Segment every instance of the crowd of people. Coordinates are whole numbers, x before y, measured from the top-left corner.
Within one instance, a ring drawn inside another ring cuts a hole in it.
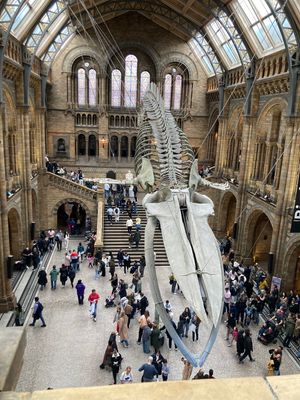
[[[288,294],[281,292],[276,284],[270,285],[267,273],[256,263],[251,266],[244,265],[243,261],[238,262],[235,258],[234,253],[231,248],[231,239],[227,236],[220,244],[220,249],[222,254],[225,279],[224,302],[223,314],[227,329],[226,339],[230,348],[235,341],[236,347],[236,353],[240,363],[248,356],[251,361],[255,361],[252,356],[253,349],[253,345],[250,328],[251,324],[259,325],[262,320],[260,317],[263,314],[268,317],[259,329],[257,339],[264,344],[275,343],[280,335],[283,339],[282,346],[272,349],[271,354],[271,361],[268,365],[268,370],[270,374],[270,366],[272,365],[272,374],[276,375],[280,374],[280,366],[282,354],[282,348],[290,346],[292,339],[297,347],[299,346],[300,332],[300,296],[291,290]],[[300,349],[297,354],[300,359]]]
[[[49,278],[51,290],[56,291],[58,279],[64,288],[69,279],[71,287],[75,287],[79,307],[85,304],[86,285],[83,279],[75,279],[83,263],[85,269],[94,271],[95,282],[110,273],[109,288],[105,301],[105,307],[113,309],[113,319],[115,329],[110,335],[100,368],[112,371],[113,383],[125,384],[134,382],[132,368],[129,364],[120,374],[123,360],[119,347],[127,348],[134,346],[135,340],[148,360],[139,368],[142,383],[157,380],[167,381],[172,366],[161,352],[166,340],[169,351],[173,349],[177,352],[177,347],[168,331],[161,323],[150,315],[149,301],[143,292],[143,280],[146,264],[144,255],[133,261],[128,251],[120,249],[115,254],[111,252],[105,253],[94,247],[96,234],[92,233],[87,243],[79,242],[75,248],[69,249],[69,234],[49,229],[48,232],[42,232],[41,237],[31,247],[23,250],[24,264],[26,268],[38,268],[40,257],[47,251],[57,245],[57,251],[65,250],[61,266],[53,265],[48,274],[43,267],[38,271],[38,281],[41,290],[45,290]],[[291,340],[299,341],[299,297],[291,291],[288,295],[280,293],[276,284],[269,288],[267,276],[257,265],[245,266],[242,261],[237,262],[231,247],[231,240],[228,236],[220,244],[223,261],[225,280],[223,320],[226,325],[226,338],[229,347],[235,347],[238,362],[242,364],[247,357],[253,362],[253,346],[251,325],[260,323],[259,315],[267,308],[270,314],[269,319],[259,330],[258,339],[267,343],[272,329],[285,332],[283,345],[270,350],[270,360],[267,367],[269,374],[280,375],[280,368],[283,346],[289,347]],[[132,224],[126,224],[125,228],[130,238],[133,229],[136,233],[141,231],[141,219],[137,216],[134,223],[132,219],[133,203],[137,201],[137,194],[132,187],[117,189],[108,184],[105,188],[105,195],[108,206],[107,211],[111,208],[113,213],[107,212],[107,218],[111,223],[119,217],[120,212],[127,212]],[[180,312],[176,311],[178,319],[174,318],[172,300],[166,299],[164,306],[177,333],[184,340],[198,341],[201,321],[192,308],[186,307]],[[87,297],[90,316],[93,321],[97,323],[97,306],[102,296],[93,288]],[[36,296],[31,326],[34,326],[37,320],[41,320],[41,327],[47,327],[42,312],[44,307]],[[186,359],[182,358],[183,366],[182,379],[191,379],[193,367]],[[171,286],[170,294],[182,293],[175,277],[172,273],[168,279]],[[214,378],[212,369],[207,373],[201,368],[192,379],[205,379]],[[22,310],[18,304],[15,312],[17,325],[22,318]],[[128,199],[125,203],[124,211],[115,211],[122,203],[124,192]],[[138,323],[138,330],[134,333],[130,322],[135,319]]]

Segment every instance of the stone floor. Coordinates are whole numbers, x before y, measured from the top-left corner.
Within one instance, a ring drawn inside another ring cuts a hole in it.
[[[115,308],[104,308],[104,301],[110,290],[109,273],[106,277],[95,280],[93,270],[89,269],[85,260],[75,280],[82,279],[86,287],[86,297],[84,306],[78,306],[76,291],[72,289],[68,281],[64,289],[59,282],[56,290],[52,291],[49,286],[43,291],[39,292],[40,299],[44,306],[44,317],[47,325],[46,329],[41,329],[39,320],[34,327],[27,326],[27,345],[24,357],[24,362],[16,391],[31,391],[52,388],[75,387],[107,385],[112,383],[112,374],[108,371],[99,369],[110,332],[115,329],[113,322]],[[253,334],[254,351],[253,355],[256,361],[252,363],[247,360],[242,364],[238,363],[235,353],[235,347],[228,347],[225,339],[225,326],[223,323],[213,349],[204,367],[206,371],[212,367],[216,377],[235,377],[266,376],[267,372],[266,368],[269,356],[268,347],[261,344],[256,340],[257,327],[251,327]],[[148,359],[136,342],[138,333],[138,324],[135,319],[131,324],[129,332],[129,348],[123,348],[120,344],[119,349],[124,359],[122,366],[131,365],[136,383],[140,381],[141,373],[137,369]],[[185,300],[181,294],[175,295],[171,294],[168,276],[170,272],[169,268],[161,268],[156,272],[160,275],[161,291],[165,299],[169,299],[173,307],[174,317],[176,321],[186,305]],[[161,353],[168,359],[170,369],[169,380],[180,380],[183,366],[181,360],[181,354],[173,349],[169,351],[165,343]],[[90,319],[86,298],[94,287],[102,297],[99,304],[97,323]],[[284,353],[281,369],[281,374],[294,374],[299,373],[299,368],[286,352]],[[200,341],[193,343],[190,337],[186,340],[194,351],[200,351],[203,344],[206,340],[208,333],[204,325],[199,325]],[[154,314],[146,269],[143,281],[143,289],[150,302],[150,314]],[[48,270],[55,264],[59,267],[63,260],[64,252],[55,251]],[[70,240],[70,248],[77,246],[77,242]],[[124,279],[130,284],[131,275],[127,274]],[[118,270],[118,275],[124,277],[123,272]],[[194,369],[192,377],[198,370]]]

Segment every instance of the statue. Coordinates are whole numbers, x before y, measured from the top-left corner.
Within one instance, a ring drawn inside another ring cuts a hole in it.
[[[194,160],[194,154],[183,131],[178,127],[170,111],[164,109],[164,103],[156,86],[152,83],[143,99],[142,121],[137,139],[135,162],[136,177],[133,183],[139,183],[148,194],[144,198],[143,205],[147,212],[148,219],[145,234],[145,257],[150,276],[151,289],[157,310],[166,328],[182,353],[189,362],[195,366],[202,366],[212,347],[217,335],[222,315],[224,286],[223,265],[217,241],[207,221],[209,215],[213,214],[213,204],[210,198],[195,191],[199,184],[223,190],[228,189],[229,185],[216,184],[202,178],[198,173],[198,160]],[[170,266],[187,301],[192,307],[200,319],[211,327],[211,334],[201,355],[191,353],[176,332],[164,307],[157,280],[153,247],[153,239],[157,220],[159,220],[164,243]],[[207,315],[204,305],[204,297],[206,302]]]
[[[126,183],[130,183],[130,185],[133,181],[134,177],[131,171],[132,170],[128,170],[128,171],[125,175],[125,179]]]

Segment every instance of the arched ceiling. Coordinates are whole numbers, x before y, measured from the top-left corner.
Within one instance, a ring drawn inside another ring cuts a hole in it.
[[[300,44],[299,34],[300,18],[300,0],[3,0],[0,4],[0,27],[3,32],[5,46],[5,35],[12,34],[25,45],[30,53],[39,57],[50,65],[63,45],[76,34],[129,12],[137,12],[187,42],[198,57],[208,75],[220,75],[225,71],[242,65],[247,71],[253,60],[275,51],[285,48],[289,54],[291,66],[295,52]]]

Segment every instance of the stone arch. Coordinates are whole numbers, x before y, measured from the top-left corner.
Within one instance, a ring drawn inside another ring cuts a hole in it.
[[[119,47],[118,48],[114,47],[110,49],[108,49],[108,55],[105,60],[104,63],[103,69],[107,70],[109,66],[109,61],[115,54],[120,52],[120,47],[122,51],[123,51],[129,48],[136,49],[146,54],[152,61],[154,65],[156,75],[155,80],[159,79],[158,78],[158,71],[160,70],[161,66],[160,56],[159,55],[155,49],[149,46],[145,46],[142,42],[137,41],[131,42],[133,41],[124,41],[120,43],[118,43]]]
[[[193,60],[188,56],[185,54],[178,52],[171,52],[163,59],[163,63],[161,63],[161,66],[159,70],[159,79],[163,79],[164,72],[167,65],[172,64],[179,64],[184,66],[188,72],[189,80],[198,80],[198,74],[197,67]]]
[[[234,224],[236,221],[236,208],[237,200],[236,196],[233,192],[227,191],[221,199],[219,206],[219,211],[218,215],[219,223],[219,230],[223,236],[227,235],[232,236],[233,234]]]
[[[244,235],[245,239],[245,247],[244,256],[247,258],[251,258],[257,262],[266,269],[268,260],[268,255],[270,251],[273,229],[272,219],[269,214],[268,210],[254,209],[248,216],[245,222],[245,230]]]
[[[78,47],[77,47],[70,50],[65,56],[62,65],[62,72],[69,73],[70,73],[71,75],[73,66],[77,59],[82,59],[86,57],[89,58],[93,59],[97,62],[99,69],[99,73],[103,76],[105,76],[105,70],[103,67],[103,63],[102,56],[103,55],[99,54],[99,50],[90,46],[88,47],[83,45]]]
[[[22,250],[22,230],[21,219],[19,213],[16,209],[17,208],[11,208],[8,212],[8,222],[9,238],[10,254],[14,255],[15,260],[18,259]]]
[[[277,106],[281,108],[282,110],[282,115],[285,116],[287,109],[288,104],[286,99],[277,97],[270,100],[266,103],[263,106],[259,113],[257,120],[257,126],[259,126],[265,116],[272,108]]]
[[[112,179],[116,179],[116,172],[112,170],[109,170],[106,174],[106,178]]]
[[[289,290],[293,289],[297,291],[298,294],[300,294],[300,240],[299,236],[289,242],[287,246],[283,260],[282,264],[284,267],[281,272],[284,282],[283,282],[285,290]]]
[[[80,214],[80,223],[76,229],[69,233],[75,234],[73,233],[80,233],[78,230],[82,231],[85,227],[85,220],[87,216],[91,217],[91,213],[88,207],[81,199],[73,198],[66,198],[59,201],[53,208],[52,212],[54,217],[56,217],[56,228],[64,229],[65,230],[69,229],[70,231],[69,224],[71,215],[72,217],[71,211],[73,213],[71,204],[76,205],[80,206],[78,208],[84,211]],[[65,205],[69,204],[70,210],[70,214],[66,214]],[[73,216],[75,221],[75,226],[77,222],[77,217]],[[63,213],[65,214],[65,218],[62,218]],[[79,217],[79,210],[78,211],[78,219]]]

